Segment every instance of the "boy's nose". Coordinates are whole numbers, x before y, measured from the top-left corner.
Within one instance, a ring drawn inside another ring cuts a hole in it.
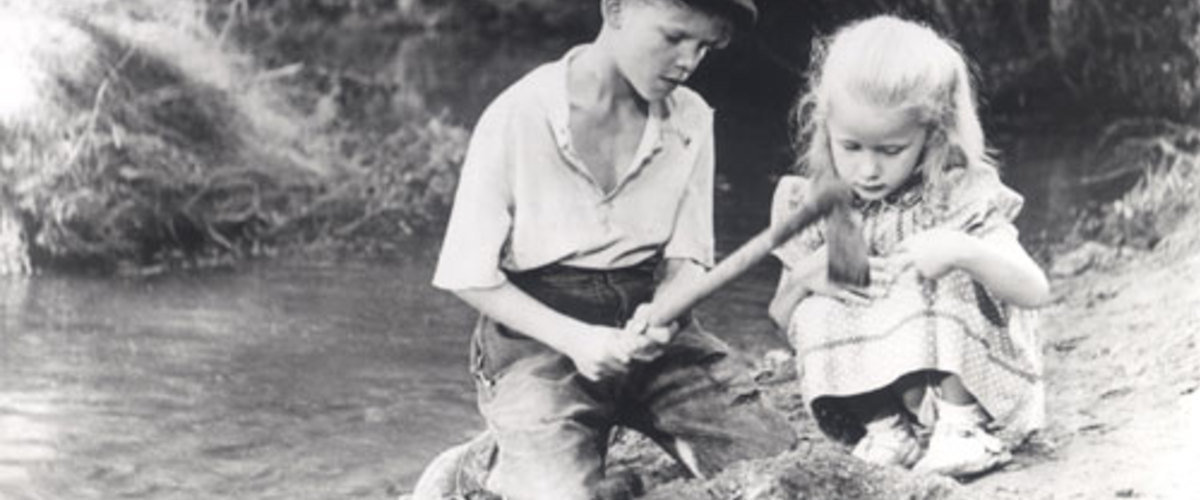
[[[679,49],[676,55],[675,62],[677,69],[683,71],[685,76],[690,75],[698,66],[707,53],[707,48],[701,44],[697,43],[684,43]]]

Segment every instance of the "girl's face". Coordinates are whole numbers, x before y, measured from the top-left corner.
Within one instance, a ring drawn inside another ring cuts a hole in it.
[[[865,200],[879,200],[894,192],[912,176],[922,156],[928,129],[910,113],[902,109],[877,106],[843,95],[832,98],[827,124],[832,159],[836,173],[851,186],[855,193]]]
[[[615,32],[614,57],[623,76],[641,97],[650,101],[660,100],[689,78],[710,49],[720,48],[728,43],[732,29],[731,23],[725,19],[691,7],[677,0],[616,0],[620,10],[610,21]]]

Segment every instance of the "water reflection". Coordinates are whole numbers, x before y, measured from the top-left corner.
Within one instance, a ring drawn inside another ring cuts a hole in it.
[[[167,277],[146,281],[110,281],[83,278],[45,277],[0,283],[4,314],[0,327],[0,498],[320,498],[387,497],[401,485],[410,484],[421,464],[447,443],[479,429],[463,355],[472,314],[449,297],[428,290],[427,262],[405,264],[325,267],[259,264],[229,272]]]

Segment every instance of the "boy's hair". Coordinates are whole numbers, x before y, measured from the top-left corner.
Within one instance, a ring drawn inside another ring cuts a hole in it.
[[[753,26],[757,18],[757,10],[753,0],[618,0],[622,1],[651,2],[659,2],[674,3],[689,6],[725,19],[732,23],[737,31],[742,31]]]
[[[796,133],[800,167],[811,175],[834,174],[826,123],[833,95],[840,95],[885,108],[905,110],[929,128],[918,170],[923,177],[927,194],[944,206],[948,201],[954,178],[963,173],[995,169],[995,162],[987,149],[976,107],[971,76],[965,56],[956,45],[922,24],[885,15],[849,24],[815,45],[807,91],[797,102],[792,118]]]

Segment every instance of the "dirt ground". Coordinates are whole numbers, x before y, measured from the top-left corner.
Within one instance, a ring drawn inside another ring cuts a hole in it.
[[[1128,252],[1092,244],[1063,256],[1051,272],[1056,300],[1043,311],[1042,328],[1047,384],[1047,426],[1015,452],[1015,462],[982,477],[961,483],[896,469],[888,470],[855,462],[846,452],[822,437],[804,414],[801,396],[790,391],[788,382],[766,385],[773,401],[796,419],[803,441],[800,450],[772,459],[739,465],[709,481],[672,481],[671,467],[660,461],[646,483],[652,487],[648,499],[692,498],[766,500],[803,498],[1038,499],[1100,499],[1105,498],[1200,499],[1200,474],[1193,472],[1200,463],[1200,310],[1200,230],[1196,222],[1151,252]],[[637,444],[613,454],[644,466],[649,453]]]
[[[1058,301],[1045,311],[1043,324],[1047,385],[1048,427],[1025,448],[1012,466],[966,485],[978,498],[1062,499],[1131,498],[1200,499],[1200,476],[1195,472],[1200,460],[1200,362],[1200,246],[1196,235],[1181,233],[1152,253],[1122,257],[1117,264],[1054,281]],[[1090,257],[1094,261],[1108,260],[1100,252]]]
[[[756,371],[766,396],[793,419],[802,441],[796,450],[774,458],[737,464],[708,481],[686,480],[681,468],[636,432],[623,434],[610,453],[610,471],[631,471],[649,491],[642,497],[654,500],[935,499],[1053,500],[1118,498],[1200,500],[1200,428],[1200,226],[1200,215],[1149,252],[1134,252],[1091,244],[1059,256],[1050,270],[1056,300],[1043,310],[1041,329],[1047,386],[1047,426],[1014,451],[1014,461],[1001,469],[969,481],[957,482],[946,478],[865,464],[851,457],[846,449],[822,436],[804,409],[803,398],[796,391],[789,356],[768,356]]]

